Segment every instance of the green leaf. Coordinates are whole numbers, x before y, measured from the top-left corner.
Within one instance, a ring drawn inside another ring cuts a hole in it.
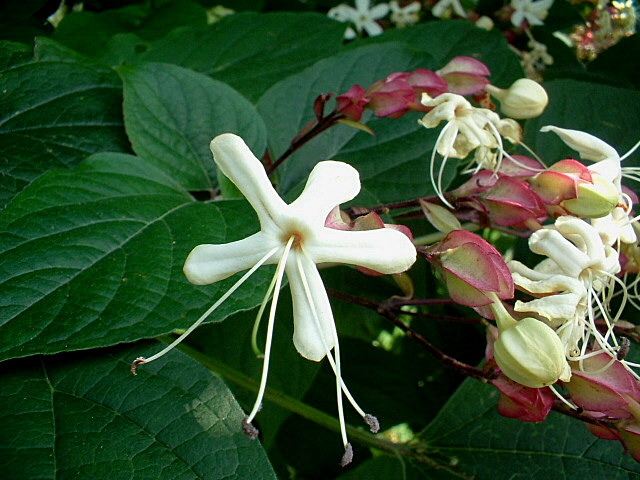
[[[0,166],[0,207],[30,182],[49,169],[56,167],[73,167],[91,153],[102,151],[129,151],[129,145],[123,129],[121,104],[122,100],[121,83],[114,72],[76,54],[47,39],[37,39],[34,61],[13,66],[0,75],[0,156],[3,160]]]
[[[203,7],[196,3],[189,0],[174,0],[153,8],[145,4],[132,5],[122,8],[103,11],[98,13],[89,11],[74,12],[66,15],[54,32],[54,39],[79,52],[96,59],[104,61],[112,57],[114,52],[109,47],[109,41],[117,34],[134,34],[144,40],[149,41],[164,37],[172,30],[180,26],[193,25],[206,25],[206,13]]]
[[[584,131],[602,139],[616,149],[621,155],[632,147],[639,139],[636,132],[640,132],[640,92],[611,86],[567,79],[544,82],[550,99],[548,107],[540,117],[528,121],[525,128],[525,142],[549,165],[565,158],[579,158],[577,153],[566,145],[553,133],[541,133],[539,128],[548,125]],[[637,154],[624,162],[625,166],[638,164]]]
[[[321,58],[331,55],[341,48],[344,27],[322,15],[315,13],[296,14],[283,12],[264,14],[246,12],[229,16],[207,28],[188,27],[174,31],[164,39],[154,43],[148,52],[142,56],[142,60],[174,63],[210,75],[229,84],[254,102],[272,85],[288,76],[309,66]]]
[[[603,75],[611,80],[616,82],[618,86],[638,89],[640,86],[640,80],[635,67],[640,61],[640,36],[636,34],[630,37],[621,39],[619,43],[604,51],[592,62],[587,65],[587,69],[591,72]]]
[[[215,168],[209,146],[210,140],[220,133],[232,132],[240,135],[258,157],[262,156],[266,141],[266,131],[262,121],[251,104],[229,86],[204,75],[170,64],[151,63],[138,65],[117,67],[124,83],[124,104],[125,126],[135,152],[142,157],[153,159],[189,190],[211,190],[216,180]]]
[[[470,56],[482,61],[491,69],[490,82],[502,88],[507,87],[514,81],[524,75],[517,56],[511,51],[502,33],[497,29],[490,31],[482,30],[467,20],[441,20],[421,24],[401,29],[388,30],[382,36],[370,38],[354,42],[354,46],[366,43],[395,42],[403,42],[420,51],[426,52],[434,57],[436,70],[443,67],[448,61],[457,56]]]
[[[340,124],[314,138],[288,159],[278,171],[281,176],[281,189],[287,192],[304,179],[315,163],[328,159],[344,161],[353,165],[359,170],[364,191],[359,198],[361,202],[389,202],[433,194],[428,176],[428,162],[439,129],[427,130],[416,122],[422,115],[411,111],[401,119],[373,119],[365,123],[375,132],[374,136]],[[284,152],[293,138],[314,118],[312,106],[316,97],[323,93],[342,94],[357,83],[365,88],[377,80],[399,71],[409,71],[419,67],[433,67],[431,57],[402,44],[377,44],[358,48],[320,61],[313,66],[274,85],[260,100],[257,108],[265,120],[269,133],[270,150],[274,159]],[[289,105],[299,105],[298,109],[292,110]],[[455,170],[451,169],[447,172],[452,176]],[[444,184],[451,179],[446,176]]]
[[[0,276],[3,294],[0,310],[0,359],[109,345],[167,333],[176,328],[185,328],[195,321],[210,303],[228,289],[233,278],[204,288],[187,283],[181,268],[189,251],[200,243],[223,243],[241,238],[257,231],[258,223],[247,203],[239,200],[204,204],[195,202],[171,177],[144,159],[120,154],[99,154],[89,158],[73,171],[53,171],[44,175],[22,192],[0,215],[0,262],[3,266]],[[261,302],[268,279],[268,272],[257,272],[255,277],[213,314],[208,321],[220,321],[233,312],[253,307]]]
[[[479,480],[523,479],[542,478],[549,480],[565,480],[577,478],[605,478],[609,480],[636,478],[640,475],[640,464],[624,453],[619,442],[596,439],[579,421],[553,412],[544,422],[537,424],[528,423],[502,417],[498,414],[496,406],[499,392],[491,386],[468,378],[421,435],[429,451],[449,457],[459,470]]]
[[[251,440],[242,433],[241,423],[244,414],[222,381],[196,362],[176,351],[140,369],[137,377],[130,375],[129,366],[134,356],[154,353],[159,347],[156,343],[113,350],[7,363],[0,366],[0,417],[3,428],[0,434],[0,467],[6,479],[75,479],[79,478],[140,479],[226,479],[251,480],[276,478],[259,443]]]
[[[32,49],[25,44],[8,41],[0,41],[0,72],[3,72],[16,65],[28,62],[32,56]]]

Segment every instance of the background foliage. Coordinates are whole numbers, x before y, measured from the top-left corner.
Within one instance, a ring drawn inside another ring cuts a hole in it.
[[[640,468],[616,442],[597,441],[582,424],[556,414],[541,425],[531,425],[500,417],[496,412],[497,390],[446,370],[372,311],[334,298],[332,302],[341,338],[346,382],[365,408],[378,416],[385,432],[376,438],[360,429],[351,431],[357,461],[345,470],[336,465],[343,452],[337,430],[333,374],[327,365],[305,361],[293,349],[290,302],[280,301],[269,392],[257,422],[262,431],[261,442],[252,442],[241,433],[242,410],[253,402],[261,363],[250,350],[250,328],[272,273],[265,268],[220,308],[183,348],[144,368],[133,378],[128,369],[134,357],[155,353],[163,344],[154,338],[188,327],[234,280],[201,288],[189,284],[181,272],[185,257],[196,244],[234,241],[258,230],[257,220],[244,200],[210,201],[218,180],[207,143],[220,132],[241,134],[256,155],[277,158],[313,116],[312,102],[320,93],[343,93],[356,83],[365,86],[394,72],[422,67],[436,69],[458,54],[482,59],[492,70],[491,82],[504,88],[523,73],[499,31],[486,32],[463,20],[430,22],[342,45],[344,26],[316,12],[274,12],[274,2],[241,2],[249,10],[208,26],[204,6],[185,0],[128,6],[93,1],[94,11],[69,14],[54,32],[41,21],[46,1],[6,2],[0,28],[0,276],[0,471],[6,479],[125,478],[349,479],[408,478],[544,479],[593,478],[622,479],[639,477]],[[284,198],[293,198],[316,161],[332,158],[353,164],[360,172],[364,190],[351,204],[369,206],[432,195],[427,165],[436,134],[417,125],[418,114],[411,112],[400,120],[369,118],[375,137],[340,124],[303,147],[278,170],[277,185]],[[624,152],[638,140],[640,107],[637,78],[618,66],[637,64],[639,51],[618,47],[605,52],[592,64],[555,65],[553,79],[545,83],[551,101],[545,114],[525,124],[526,142],[550,163],[570,155],[558,140],[537,131],[546,124],[588,130]],[[411,326],[446,352],[474,365],[484,356],[484,331],[473,326],[415,319]],[[379,300],[401,293],[389,278],[364,276],[352,268],[338,267],[321,272],[329,288]],[[411,271],[418,299],[445,293],[424,263]],[[455,307],[441,307],[434,313],[471,315]],[[291,2],[282,8],[302,9],[304,2]],[[349,413],[348,422],[359,426],[359,418]],[[416,234],[428,233],[424,226],[416,226]]]

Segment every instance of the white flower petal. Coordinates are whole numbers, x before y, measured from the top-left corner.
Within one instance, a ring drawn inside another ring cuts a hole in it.
[[[355,7],[359,14],[363,14],[368,12],[370,8],[370,0],[355,0]]]
[[[292,216],[303,218],[309,223],[323,226],[328,215],[336,206],[354,198],[360,192],[360,183],[358,171],[347,163],[331,161],[324,161],[317,164],[310,174],[304,189],[298,198],[289,205]]]
[[[381,26],[374,21],[370,21],[363,24],[362,27],[367,33],[370,36],[377,36],[382,34],[383,30]]]
[[[619,158],[617,151],[605,142],[594,136],[584,132],[575,130],[559,128],[554,126],[543,126],[540,131],[545,132],[551,131],[557,134],[563,142],[576,151],[580,153],[581,157],[588,160],[599,161],[611,158]]]
[[[382,3],[373,7],[369,12],[370,17],[374,20],[380,19],[386,16],[389,12],[389,7],[386,3]]]
[[[251,204],[258,215],[261,225],[264,227],[273,223],[273,217],[274,213],[282,210],[286,205],[273,188],[260,161],[254,155],[241,138],[233,134],[227,133],[215,137],[211,142],[210,146],[215,162],[221,170],[238,188]]]
[[[325,288],[316,266],[303,255],[296,251],[292,251],[287,262],[286,271],[292,295],[294,330],[293,342],[299,354],[310,360],[317,361],[322,360],[334,345],[334,338],[333,331],[335,327],[331,308]],[[296,259],[300,261],[313,306],[310,303]]]
[[[552,295],[532,300],[527,302],[517,301],[514,308],[517,312],[532,312],[547,318],[555,324],[561,323],[562,320],[569,320],[574,318],[582,296],[571,293],[560,294]]]
[[[198,285],[207,285],[226,278],[241,271],[247,270],[252,267],[265,255],[272,249],[280,245],[283,249],[284,245],[272,236],[259,232],[251,236],[238,241],[225,244],[204,244],[196,246],[186,259],[183,270],[188,280],[192,283]],[[272,264],[277,263],[282,252],[278,251],[264,264]]]
[[[532,252],[551,257],[555,261],[565,274],[572,277],[576,277],[586,268],[591,264],[590,259],[588,255],[580,250],[560,233],[558,231],[550,229],[540,229],[532,234],[529,240],[529,245]]]
[[[334,262],[362,266],[383,274],[399,273],[408,270],[416,259],[416,249],[407,236],[396,230],[386,228],[364,231],[342,231],[325,228],[314,233],[314,237],[305,246],[305,250],[315,263]]]

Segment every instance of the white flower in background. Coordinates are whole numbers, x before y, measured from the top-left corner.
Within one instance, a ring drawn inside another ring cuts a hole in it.
[[[409,4],[404,7],[400,7],[397,1],[393,0],[389,4],[391,12],[390,20],[394,23],[396,27],[401,28],[415,24],[419,21],[419,17],[418,13],[421,8],[420,2],[416,1]]]
[[[467,12],[461,4],[460,0],[441,0],[433,6],[431,11],[432,15],[439,18],[444,16],[446,17],[450,16],[452,11],[458,16],[463,18],[467,18]]]
[[[435,128],[443,121],[447,122],[437,138],[430,162],[430,172],[432,184],[438,196],[446,206],[452,207],[442,194],[442,178],[446,162],[450,158],[465,158],[471,151],[476,150],[476,156],[477,170],[484,168],[491,169],[498,169],[504,154],[502,136],[514,143],[519,143],[521,139],[521,128],[515,120],[509,119],[501,119],[498,114],[487,109],[473,107],[463,96],[450,93],[445,93],[433,98],[424,92],[421,103],[425,106],[433,108],[418,122],[427,128]],[[443,158],[437,177],[434,170],[436,153],[440,154]]]
[[[511,19],[512,24],[517,27],[522,26],[523,22],[526,20],[530,26],[539,26],[544,24],[543,20],[545,19],[552,5],[554,0],[511,0],[511,6],[514,10]]]
[[[263,371],[259,392],[254,407],[245,422],[245,433],[258,435],[250,424],[259,410],[266,386],[276,307],[283,275],[287,274],[293,302],[294,344],[299,353],[308,360],[319,361],[326,356],[336,375],[338,410],[345,453],[342,464],[351,462],[352,450],[347,440],[342,401],[342,391],[374,432],[378,429],[377,420],[363,411],[353,399],[342,380],[338,339],[330,303],[316,264],[328,262],[358,265],[386,275],[406,271],[416,260],[416,249],[406,235],[390,228],[362,231],[342,231],[325,227],[325,220],[334,207],[355,197],[360,189],[359,173],[347,163],[331,161],[319,162],[311,173],[303,192],[292,204],[286,204],[274,190],[261,164],[239,136],[224,133],[210,143],[217,167],[239,188],[256,212],[261,226],[260,231],[242,240],[220,245],[207,244],[196,246],[185,261],[184,272],[190,282],[199,285],[214,283],[242,271],[249,271],[182,335],[161,352],[147,359],[137,359],[133,367],[154,360],[173,348],[192,331],[262,265],[277,264],[276,272],[262,304],[261,313],[273,293],[268,322]]]
[[[356,9],[345,4],[341,4],[329,10],[328,15],[329,17],[341,22],[347,22],[353,24],[354,28],[350,27],[345,31],[345,39],[353,39],[363,30],[370,36],[376,36],[383,33],[383,29],[376,21],[386,16],[389,11],[389,6],[385,3],[381,3],[371,8],[370,4],[370,0],[355,0]]]

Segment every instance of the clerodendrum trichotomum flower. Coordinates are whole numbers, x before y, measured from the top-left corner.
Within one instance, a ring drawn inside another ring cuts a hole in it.
[[[277,264],[276,272],[263,301],[261,313],[269,299],[273,295],[268,322],[263,371],[257,400],[244,425],[245,431],[253,437],[258,433],[250,424],[259,410],[266,386],[276,307],[283,276],[286,271],[292,295],[294,318],[294,344],[299,353],[308,360],[319,361],[326,356],[336,375],[338,409],[345,454],[341,463],[348,464],[353,453],[347,440],[342,403],[342,391],[374,432],[378,430],[377,420],[358,406],[342,381],[338,337],[328,297],[316,265],[327,262],[352,264],[385,274],[399,273],[408,269],[416,260],[416,250],[407,236],[397,230],[385,228],[365,231],[344,231],[325,227],[325,220],[334,207],[355,197],[360,189],[359,173],[348,164],[332,161],[319,162],[311,173],[302,194],[291,204],[286,204],[274,190],[260,162],[252,153],[240,137],[232,134],[222,134],[210,142],[216,165],[238,188],[256,211],[261,227],[260,231],[242,240],[220,245],[205,244],[195,247],[186,260],[184,268],[185,275],[193,284],[204,285],[222,280],[236,273],[247,270],[241,278],[181,336],[159,353],[147,359],[137,359],[134,366],[154,360],[170,350],[192,331],[262,265]]]

